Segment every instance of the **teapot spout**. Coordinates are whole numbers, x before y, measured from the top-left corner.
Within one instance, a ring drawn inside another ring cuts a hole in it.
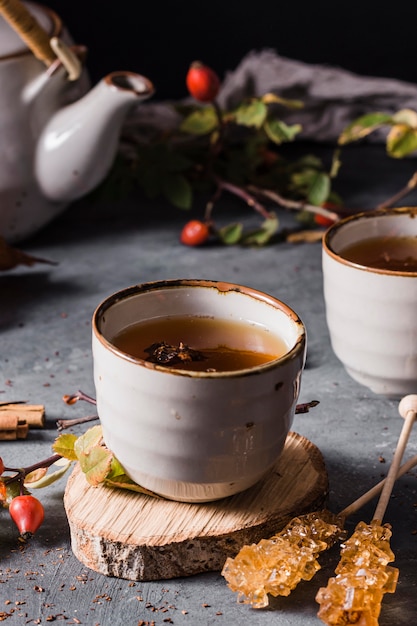
[[[95,188],[105,177],[111,168],[117,151],[122,125],[128,112],[154,93],[154,87],[151,81],[141,75],[130,72],[113,72],[102,79],[95,87],[79,100],[56,112],[43,130],[37,144],[35,159],[35,173],[38,184],[45,196],[53,201],[70,202],[83,196]]]

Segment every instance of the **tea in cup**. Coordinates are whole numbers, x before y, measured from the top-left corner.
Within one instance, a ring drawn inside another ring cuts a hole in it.
[[[272,296],[248,287],[222,282],[199,280],[168,280],[133,286],[113,294],[98,306],[93,317],[93,359],[97,406],[106,445],[115,455],[129,476],[141,486],[166,498],[187,502],[202,502],[224,498],[249,488],[262,478],[278,459],[293,421],[305,359],[306,333],[303,323],[292,309]]]
[[[322,253],[323,281],[327,323],[333,350],[352,378],[378,394],[394,398],[417,392],[417,206],[364,212],[344,219],[332,225],[324,235]]]

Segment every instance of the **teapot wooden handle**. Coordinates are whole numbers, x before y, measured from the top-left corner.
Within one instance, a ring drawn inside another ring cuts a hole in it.
[[[0,12],[4,18],[14,29],[28,46],[35,56],[47,66],[51,65],[57,58],[50,45],[50,38],[47,32],[43,29],[35,18],[20,0],[0,0]]]

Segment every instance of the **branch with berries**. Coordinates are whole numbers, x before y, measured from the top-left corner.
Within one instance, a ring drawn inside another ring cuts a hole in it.
[[[339,164],[336,153],[327,169],[315,155],[306,155],[296,160],[288,161],[283,154],[284,144],[292,142],[303,131],[300,124],[287,125],[281,117],[285,109],[300,109],[304,104],[297,100],[290,100],[273,93],[245,99],[234,109],[222,109],[218,101],[221,84],[219,77],[209,66],[194,61],[188,70],[185,81],[190,98],[185,101],[172,104],[176,122],[170,127],[132,127],[122,138],[123,149],[110,175],[99,191],[104,194],[139,187],[150,200],[161,196],[175,207],[184,210],[195,208],[197,195],[203,198],[202,217],[186,224],[180,235],[181,242],[191,246],[202,245],[210,239],[228,245],[264,245],[276,238],[280,227],[274,206],[293,212],[299,222],[295,230],[323,227],[338,220],[344,211],[340,197],[332,190],[332,180],[336,175]],[[248,231],[241,222],[224,225],[225,217],[220,213],[221,201],[227,196],[238,199],[259,217],[259,224]]]
[[[62,461],[62,456],[55,454],[39,462],[23,468],[6,467],[2,458],[0,458],[0,503],[9,510],[10,517],[18,528],[21,541],[27,541],[35,533],[44,521],[44,508],[40,500],[32,495],[27,486],[31,484],[33,488],[50,484],[63,475],[69,466],[66,460]],[[55,464],[62,466],[48,477],[48,481],[42,481],[48,469]]]
[[[296,241],[316,241],[321,239],[323,230],[341,218],[359,211],[343,206],[343,201],[333,187],[341,166],[341,151],[344,145],[362,138],[386,125],[390,130],[387,140],[387,154],[396,158],[408,155],[417,149],[417,112],[403,110],[394,115],[372,113],[352,122],[341,134],[327,164],[313,154],[307,154],[296,159],[285,158],[285,145],[303,137],[301,124],[288,125],[284,120],[286,110],[303,108],[303,102],[284,98],[275,92],[246,98],[232,108],[221,108],[219,103],[222,84],[215,70],[200,62],[190,64],[185,81],[190,98],[168,106],[175,121],[168,124],[143,123],[129,126],[122,137],[121,152],[105,182],[95,193],[106,195],[129,191],[137,185],[149,199],[161,197],[180,210],[188,210],[202,204],[201,217],[187,221],[180,234],[180,241],[186,246],[201,246],[210,240],[226,245],[261,246],[277,240]],[[259,225],[248,231],[242,222],[226,223],[221,211],[222,201],[227,196],[236,198],[259,217]],[[417,173],[400,191],[380,206],[392,206],[412,191],[417,185]],[[292,212],[296,219],[291,231],[281,229],[275,208]]]
[[[153,493],[134,482],[126,473],[123,467],[111,451],[105,445],[102,435],[101,425],[97,424],[88,428],[84,433],[78,436],[72,433],[61,433],[52,444],[53,455],[28,466],[19,468],[7,466],[0,456],[0,507],[8,509],[11,518],[19,530],[19,541],[26,542],[33,536],[43,523],[45,515],[44,507],[40,500],[31,494],[32,490],[46,487],[61,479],[75,462],[79,463],[80,468],[89,484],[93,486],[103,485],[113,488],[125,489],[159,498],[158,494]],[[57,420],[57,429],[61,431],[76,426],[99,420],[97,413],[78,418]],[[96,406],[96,400],[80,390],[73,394],[64,396],[63,401],[68,405],[73,405],[80,401]],[[295,413],[306,413],[319,404],[316,400],[296,405]]]
[[[285,99],[276,93],[266,93],[261,96],[245,98],[234,108],[221,108],[219,104],[221,80],[214,70],[200,62],[193,62],[189,69],[185,81],[190,99],[169,105],[176,121],[160,127],[153,121],[127,127],[123,136],[121,153],[105,183],[95,192],[99,196],[129,191],[138,185],[149,199],[162,197],[175,207],[186,211],[195,206],[197,194],[203,197],[202,217],[187,221],[180,234],[180,241],[187,246],[200,246],[211,240],[225,245],[262,246],[273,241],[316,241],[321,239],[324,229],[340,219],[363,210],[344,207],[342,199],[333,187],[341,166],[341,151],[344,145],[356,141],[385,126],[390,130],[387,139],[387,154],[399,159],[417,150],[417,112],[403,110],[393,115],[375,112],[355,120],[341,133],[328,164],[310,153],[295,159],[285,157],[286,145],[303,136],[301,124],[287,125],[283,119],[286,109],[300,109],[305,105],[301,101]],[[259,217],[259,225],[248,231],[241,221],[224,224],[225,218],[221,210],[227,197],[238,199]],[[376,208],[393,206],[417,187],[417,172],[400,191]],[[291,211],[296,219],[291,231],[281,229],[275,208]]]

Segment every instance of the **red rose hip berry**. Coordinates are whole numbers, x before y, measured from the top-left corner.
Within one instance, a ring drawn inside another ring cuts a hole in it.
[[[326,216],[319,214],[315,214],[314,219],[316,224],[323,227],[328,227],[335,223],[335,220]]]
[[[188,246],[198,246],[204,244],[208,239],[210,234],[210,230],[208,225],[202,221],[196,220],[191,220],[184,226],[181,232],[180,239],[181,243]]]
[[[44,508],[40,501],[31,495],[21,495],[12,499],[9,508],[9,512],[11,517],[18,529],[22,538],[27,539],[31,537],[38,529],[44,521]]]
[[[333,224],[334,224],[337,218],[337,210],[340,209],[340,205],[330,201],[326,201],[321,204],[323,208],[336,211],[334,219],[330,216],[326,216],[319,214],[315,214],[314,219],[315,223],[323,227],[327,228]]]
[[[220,88],[220,81],[218,76],[212,69],[200,62],[198,61],[191,64],[186,77],[186,84],[190,95],[200,102],[212,102],[216,97]]]

